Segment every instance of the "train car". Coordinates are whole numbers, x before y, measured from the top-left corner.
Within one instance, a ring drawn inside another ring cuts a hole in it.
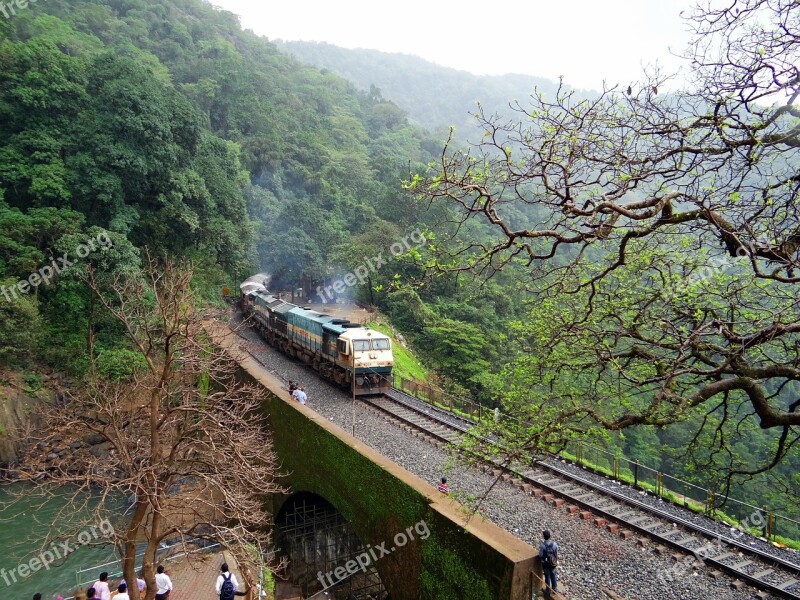
[[[392,345],[389,337],[373,329],[284,301],[267,290],[268,279],[258,276],[245,281],[240,287],[242,309],[269,344],[309,365],[323,377],[353,391],[357,395],[380,394],[391,388],[391,373],[393,364]]]

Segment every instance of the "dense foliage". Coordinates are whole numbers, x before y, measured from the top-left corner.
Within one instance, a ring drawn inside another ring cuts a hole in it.
[[[480,76],[467,72],[439,66],[415,56],[364,49],[349,50],[325,43],[297,41],[276,41],[277,47],[305,62],[331,71],[356,84],[359,88],[372,94],[381,94],[408,112],[410,119],[432,131],[442,130],[454,125],[459,132],[468,135],[473,132],[474,118],[471,114],[478,102],[489,112],[505,111],[511,101],[527,99],[536,90],[549,95],[555,92],[557,84],[551,80],[519,74],[508,74],[500,76]]]
[[[116,331],[96,325],[90,298],[76,276],[86,268],[136,269],[139,249],[145,247],[158,254],[190,258],[197,266],[195,284],[208,297],[216,295],[223,283],[233,284],[258,269],[272,272],[280,285],[308,285],[335,271],[336,255],[353,236],[369,236],[375,230],[389,230],[389,244],[407,233],[418,218],[403,202],[399,181],[410,165],[428,159],[420,133],[407,124],[404,113],[388,101],[357,92],[350,83],[284,56],[266,41],[241,30],[236,17],[199,0],[152,2],[140,0],[53,2],[32,5],[0,23],[0,214],[0,278],[8,287],[49,265],[58,251],[73,254],[82,241],[103,232],[113,243],[94,252],[106,261],[73,260],[72,278],[60,273],[9,302],[2,298],[5,363],[17,365],[37,355],[78,374],[88,367],[86,353],[113,347]],[[391,279],[393,264],[385,265],[383,279]],[[50,341],[64,340],[57,350]]]
[[[690,466],[704,467],[706,480],[718,471],[727,491],[733,483],[773,471],[773,487],[791,488],[800,440],[800,221],[799,202],[800,144],[796,99],[800,96],[800,6],[783,0],[747,0],[730,6],[700,5],[688,18],[697,36],[688,56],[693,72],[684,90],[663,94],[664,77],[656,71],[626,90],[610,87],[590,99],[560,88],[555,96],[537,95],[515,106],[512,117],[477,110],[475,117],[485,132],[468,151],[449,144],[429,170],[414,175],[408,184],[427,204],[452,209],[456,221],[437,248],[436,270],[446,273],[474,273],[487,280],[501,273],[519,275],[531,308],[516,330],[523,353],[510,363],[495,387],[512,413],[534,421],[544,414],[564,427],[522,437],[517,430],[507,431],[509,443],[531,451],[591,430],[619,431],[644,425],[662,427],[678,424],[667,439],[690,454]]]
[[[607,89],[594,102],[528,78],[476,78],[404,57],[411,74],[378,53],[342,51],[319,45],[288,45],[318,66],[305,66],[239,26],[236,17],[199,0],[47,0],[0,21],[0,284],[11,296],[0,293],[0,365],[18,367],[37,359],[77,376],[94,369],[112,379],[126,377],[136,362],[116,323],[98,309],[81,276],[90,267],[99,286],[112,286],[115,276],[139,269],[141,248],[195,262],[195,287],[208,297],[256,270],[270,271],[278,286],[302,287],[311,299],[331,300],[322,290],[352,273],[364,275],[345,293],[388,310],[395,324],[441,375],[440,384],[545,424],[532,434],[546,438],[573,433],[631,426],[608,442],[639,459],[707,484],[713,472],[751,472],[776,465],[768,499],[760,479],[745,483],[740,493],[753,502],[785,509],[797,462],[795,424],[764,431],[753,418],[752,388],[779,416],[796,415],[797,343],[797,284],[796,118],[794,98],[775,113],[756,101],[777,91],[764,77],[732,77],[723,69],[683,99],[658,93],[659,79],[645,82],[634,94]],[[471,121],[486,129],[484,143],[468,154],[412,127],[395,100],[431,129]],[[781,58],[796,51],[795,36],[764,37],[754,63],[759,73],[774,65],[778,84],[794,89]],[[698,389],[729,377],[733,368],[744,385],[715,394],[713,407]],[[409,183],[430,202],[414,205],[398,184],[410,171],[421,174]],[[75,265],[35,285],[30,280],[61,257]],[[517,120],[498,120],[492,111],[519,98]],[[425,232],[427,240],[388,250],[417,230]],[[779,17],[797,20],[798,10],[775,0]],[[478,99],[487,109],[467,117]],[[28,279],[27,294],[11,292]],[[781,373],[754,372],[778,365]],[[353,77],[350,84],[327,69]],[[532,95],[536,85],[552,94]],[[438,156],[439,168],[425,171]]]

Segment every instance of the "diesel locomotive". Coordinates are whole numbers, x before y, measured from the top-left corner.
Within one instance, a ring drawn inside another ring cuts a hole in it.
[[[269,280],[260,274],[240,284],[241,295],[240,300],[243,312],[270,345],[309,365],[323,377],[351,390],[356,395],[381,394],[391,388],[391,375],[393,360],[391,340],[388,336],[365,326],[287,302],[269,292],[265,283]]]

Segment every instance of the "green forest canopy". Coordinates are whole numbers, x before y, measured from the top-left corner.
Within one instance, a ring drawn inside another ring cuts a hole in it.
[[[790,223],[796,223],[796,188],[786,185],[736,188],[736,177],[709,190],[703,177],[679,200],[660,192],[662,163],[635,154],[642,131],[655,124],[671,127],[665,140],[679,143],[686,107],[695,108],[697,143],[712,140],[724,173],[777,166],[766,153],[792,154],[797,133],[776,137],[771,129],[798,117],[789,103],[780,120],[754,113],[753,121],[737,121],[738,110],[721,103],[730,136],[714,137],[715,116],[706,114],[708,95],[702,88],[688,105],[675,105],[674,97],[657,94],[658,81],[646,82],[633,97],[608,90],[594,105],[576,96],[532,97],[538,108],[521,107],[521,120],[534,119],[529,138],[504,140],[512,126],[480,112],[477,120],[500,141],[470,164],[459,153],[443,155],[439,173],[425,179],[444,142],[409,125],[403,111],[377,91],[361,92],[345,80],[282,55],[273,45],[241,29],[236,17],[198,0],[112,0],[107,2],[47,0],[0,22],[0,285],[11,286],[90,238],[105,234],[113,243],[80,263],[110,275],[140,268],[140,249],[189,258],[198,264],[196,286],[206,296],[256,270],[268,270],[287,284],[316,281],[358,265],[372,248],[384,248],[420,225],[428,229],[430,243],[387,265],[358,294],[382,306],[438,370],[449,388],[536,418],[543,399],[567,414],[582,399],[568,424],[579,431],[603,424],[655,423],[664,429],[633,428],[610,443],[677,470],[687,465],[682,459],[652,452],[659,445],[699,450],[683,474],[705,483],[709,471],[758,471],[778,456],[777,484],[789,488],[797,465],[795,425],[783,425],[784,436],[757,428],[742,394],[726,394],[717,411],[695,410],[684,400],[698,384],[684,374],[668,381],[659,369],[697,368],[705,357],[675,352],[698,332],[711,332],[702,340],[730,352],[744,335],[763,340],[745,366],[759,368],[765,359],[796,369],[797,295],[780,286],[793,284]],[[14,303],[0,301],[3,365],[25,366],[35,359],[80,376],[93,358],[107,376],[123,377],[131,362],[114,324],[98,312],[76,271]],[[629,240],[631,227],[608,206],[594,203],[589,212],[573,201],[578,180],[589,198],[603,188],[648,226],[673,226],[692,243]],[[554,252],[550,263],[518,261],[553,250],[509,233],[550,228],[560,215],[567,219],[563,234],[579,236],[590,262],[572,262],[578,253]],[[747,247],[775,282],[745,281],[724,269],[684,284],[718,258],[720,240],[729,255]],[[518,199],[482,194],[466,219],[459,184],[491,184],[522,172]],[[761,213],[760,230],[733,232],[712,216],[731,206]],[[431,205],[413,205],[398,183],[412,171],[423,175],[411,185],[437,196]],[[776,381],[761,386],[783,412],[794,412],[791,387]],[[716,208],[687,226],[675,216],[688,210],[689,192]],[[570,177],[541,188],[523,178],[544,164]],[[642,270],[621,269],[606,279],[602,267],[617,262],[620,238]],[[765,46],[764,62],[796,53],[796,37]],[[736,85],[756,85],[740,107],[762,92],[758,83],[741,77],[717,82],[726,94]],[[582,321],[595,282],[608,304]],[[586,137],[575,124],[590,122],[604,132],[625,131],[624,136]],[[647,327],[638,330],[650,354],[629,339],[630,326],[647,315]],[[677,292],[649,303],[647,292],[666,280]],[[757,337],[775,316],[786,331],[779,337]],[[423,268],[437,258],[444,270],[428,281]],[[720,329],[721,315],[731,315],[746,328]],[[757,482],[744,489],[748,500],[763,501]],[[639,208],[637,194],[652,191],[657,201]],[[509,230],[490,219],[494,199]],[[791,506],[791,498],[774,487],[775,504]],[[473,279],[470,272],[488,265],[491,279]],[[779,200],[760,207],[756,188]],[[622,165],[607,159],[616,155],[632,158]],[[426,281],[412,290],[402,284],[410,281]],[[548,303],[541,290],[559,293]],[[666,325],[652,314],[667,311]],[[599,412],[585,411],[587,398]],[[685,170],[668,182],[680,183]]]

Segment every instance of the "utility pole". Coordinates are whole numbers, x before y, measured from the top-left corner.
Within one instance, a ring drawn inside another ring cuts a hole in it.
[[[354,344],[351,344],[353,370],[352,375],[352,436],[355,437],[355,425],[356,403],[356,370],[355,353]]]

